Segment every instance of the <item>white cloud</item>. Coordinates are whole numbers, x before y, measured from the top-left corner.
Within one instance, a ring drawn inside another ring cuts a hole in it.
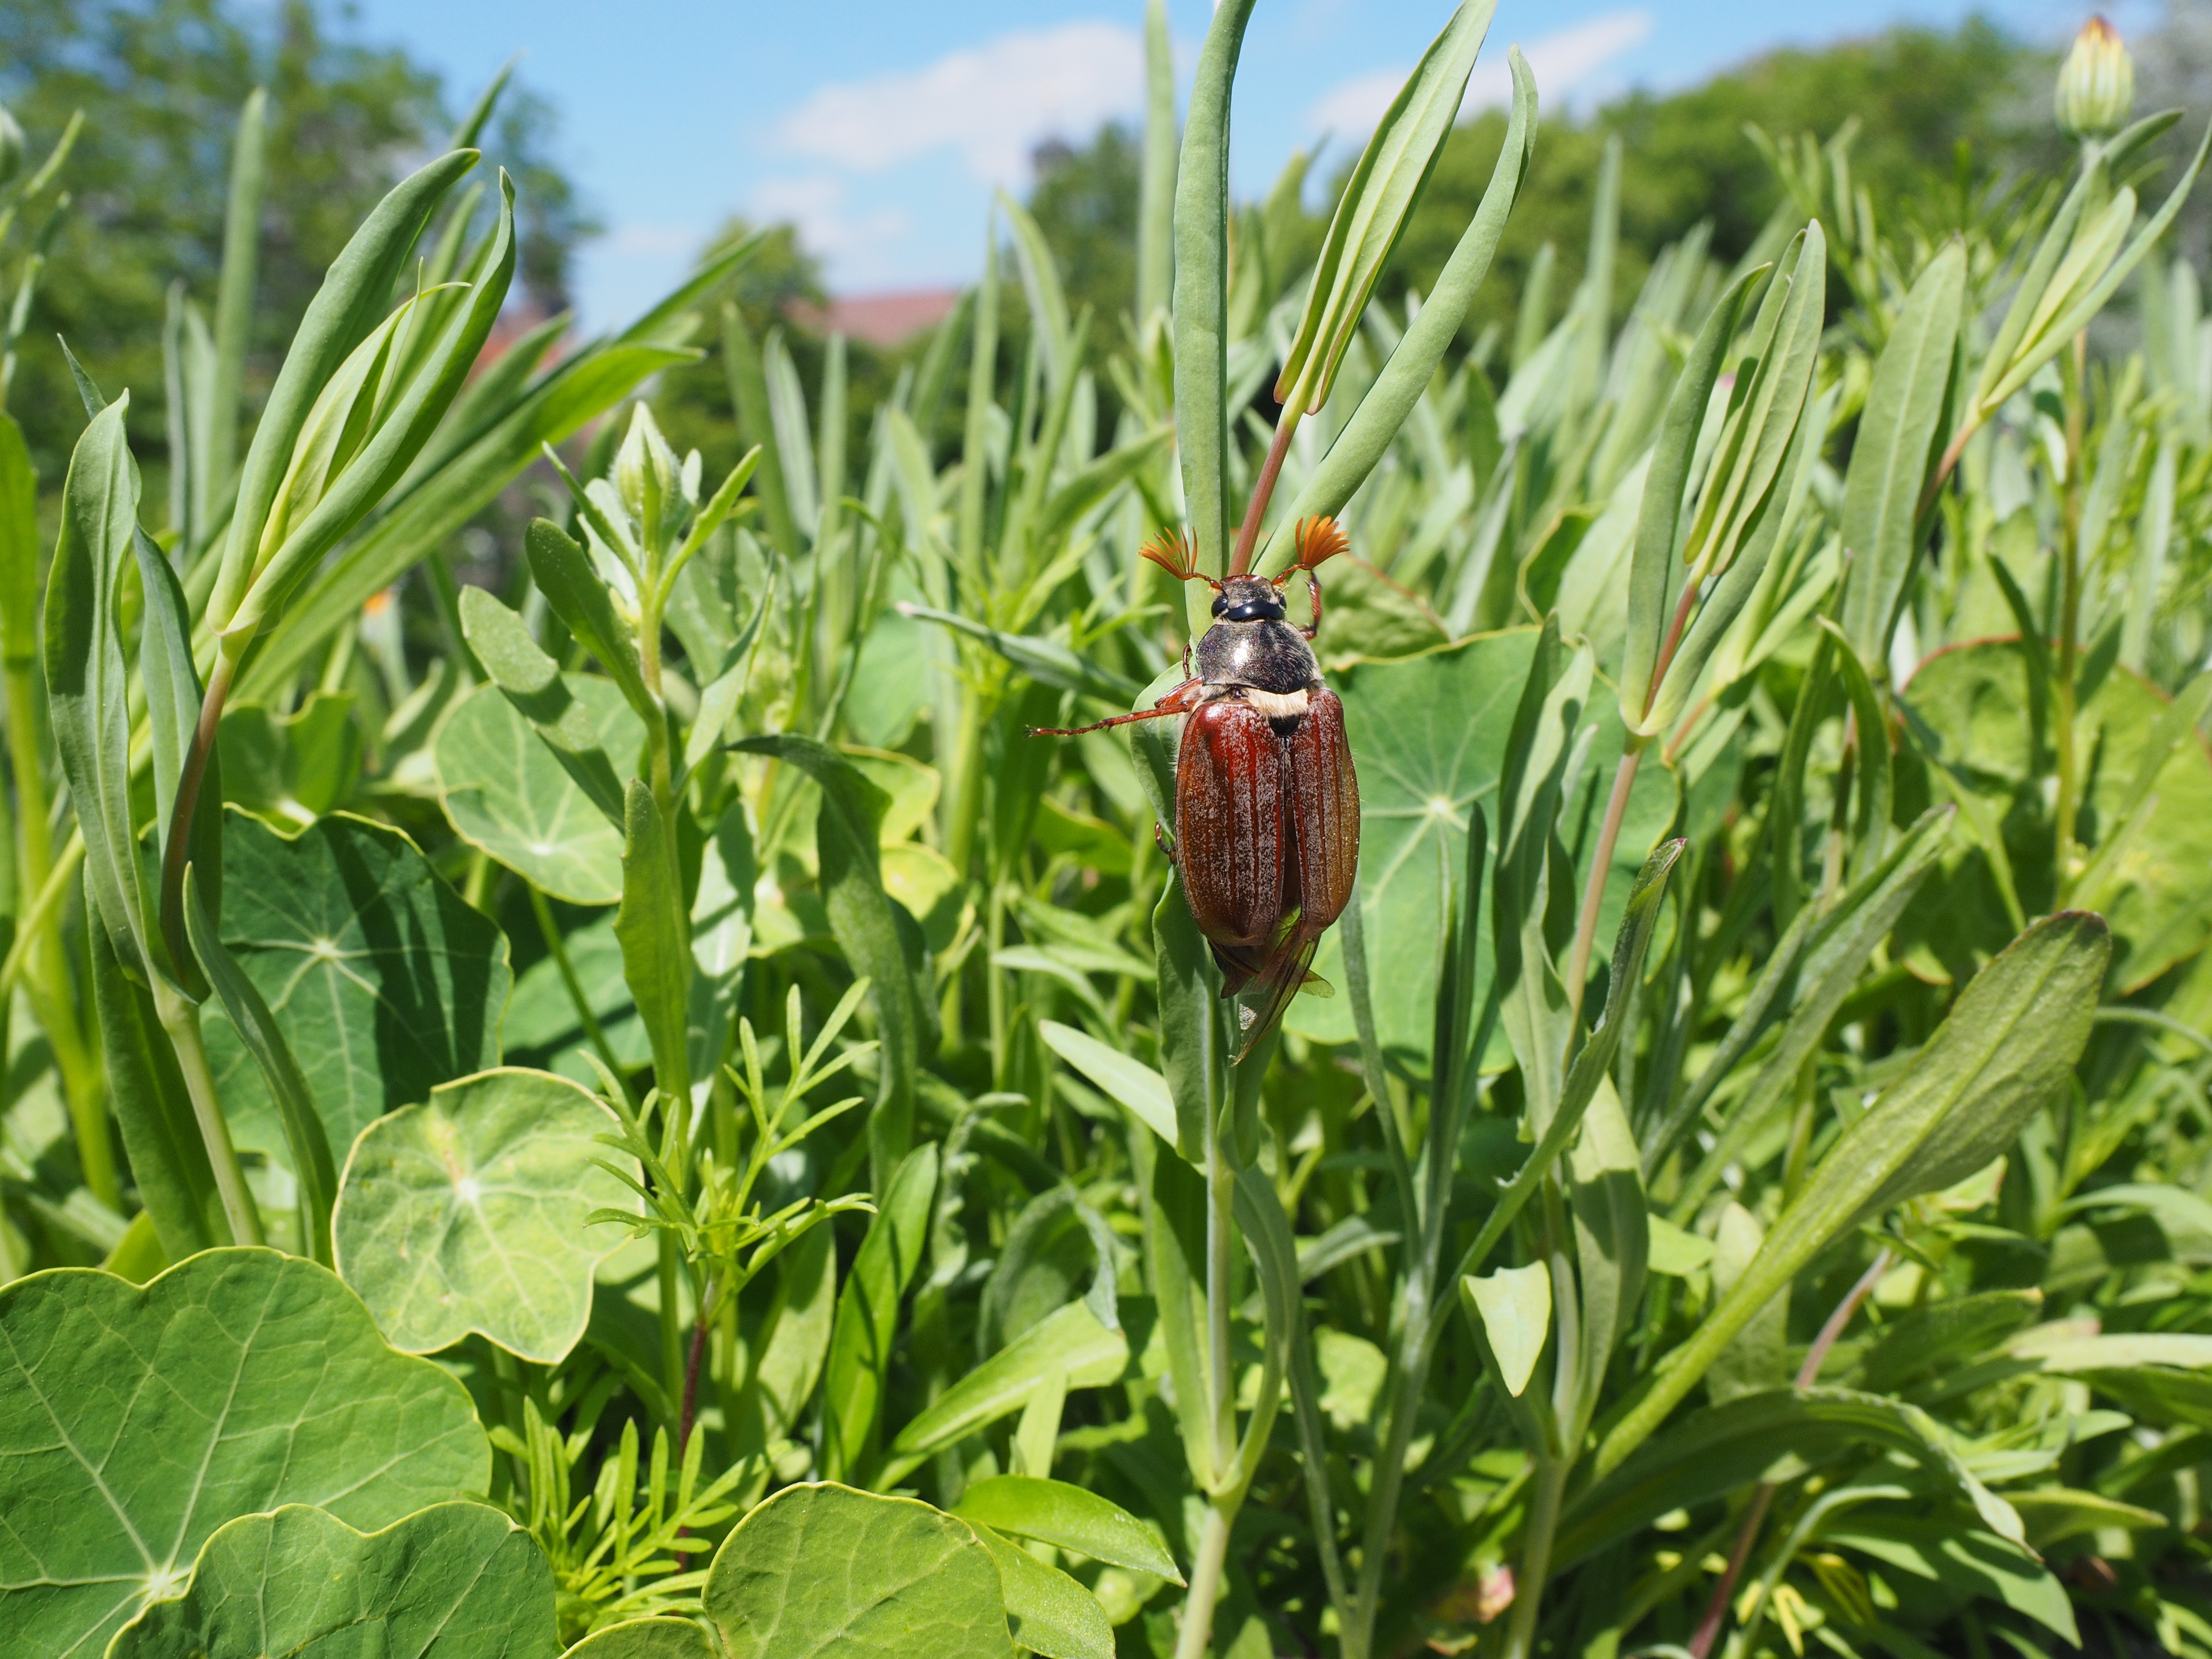
[[[848,211],[847,182],[833,175],[817,174],[802,177],[770,179],[754,189],[749,204],[751,216],[760,222],[790,222],[797,227],[802,245],[810,252],[842,264],[902,240],[914,227],[910,215],[897,208],[857,213]]]
[[[1608,14],[1542,37],[1522,49],[1540,94],[1556,107],[1562,95],[1621,52],[1643,41],[1655,24],[1650,12],[1637,9]],[[1370,72],[1344,82],[1323,95],[1309,110],[1309,125],[1356,142],[1363,141],[1388,110],[1411,69],[1402,67]],[[1472,73],[1462,106],[1467,111],[1510,102],[1511,74],[1504,52],[1486,54]]]
[[[778,135],[785,149],[798,155],[856,169],[877,169],[944,149],[957,149],[977,178],[1010,186],[1024,180],[1031,145],[1047,135],[1082,137],[1104,119],[1137,108],[1142,83],[1142,44],[1133,30],[1103,21],[1077,21],[1045,30],[1012,33],[944,57],[923,68],[820,88],[782,120]]]
[[[641,256],[690,255],[696,253],[706,237],[701,226],[687,224],[628,222],[616,225],[605,238],[602,246],[613,254]]]

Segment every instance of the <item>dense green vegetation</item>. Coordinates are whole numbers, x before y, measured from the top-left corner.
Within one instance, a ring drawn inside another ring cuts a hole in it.
[[[286,197],[285,114],[212,52],[204,99],[236,99],[219,157],[147,150],[195,179],[203,217],[121,244],[105,356],[63,357],[18,327],[0,435],[0,660],[7,717],[0,890],[0,1647],[12,1656],[861,1659],[860,1656],[1625,1655],[2212,1653],[2201,1480],[2212,1460],[2212,1171],[2203,1154],[2212,1061],[2212,329],[2172,238],[2205,152],[2133,102],[2118,42],[2088,33],[2065,70],[2051,170],[2008,179],[1915,164],[1975,128],[1976,107],[1898,102],[1889,47],[1840,54],[1828,82],[1860,127],[1802,139],[1776,119],[1755,223],[1644,189],[1750,94],[1632,103],[1555,135],[1516,53],[1510,119],[1451,125],[1489,8],[1455,12],[1319,228],[1287,182],[1260,204],[1225,198],[1229,96],[1250,0],[1224,0],[1180,118],[1154,7],[1147,114],[994,212],[979,289],[913,352],[871,360],[779,321],[816,279],[788,235],[732,228],[685,286],[624,331],[562,349],[557,315],[487,362],[486,343],[561,215],[482,155],[498,85],[420,169],[363,191],[320,279],[287,289],[263,230]],[[1172,530],[1203,574],[1290,574],[1302,524],[1340,524],[1315,648],[1346,724],[1363,817],[1358,884],[1278,1030],[1232,998],[1183,894],[1202,840],[1174,805],[1194,769],[1179,720],[1032,736],[1148,708],[1176,686],[1212,595],[1139,556]],[[0,187],[7,284],[58,304],[39,243],[74,174],[131,148],[47,106]],[[428,122],[404,63],[342,61],[361,119]],[[1739,77],[1821,115],[1802,63]],[[2001,43],[1970,29],[1948,49],[1996,88]],[[2104,349],[2117,295],[2141,344]],[[164,302],[168,259],[206,315]]]

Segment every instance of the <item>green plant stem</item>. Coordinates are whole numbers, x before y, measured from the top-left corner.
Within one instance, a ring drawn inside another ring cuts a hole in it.
[[[27,989],[60,1073],[85,1184],[106,1206],[120,1210],[118,1175],[108,1124],[101,1066],[76,1016],[58,916],[60,898],[82,854],[81,839],[58,885],[49,820],[50,811],[37,716],[36,660],[10,661],[6,665],[9,756],[17,787],[18,891],[36,895],[29,912],[20,918],[20,935],[9,956],[27,964]],[[6,995],[10,982],[0,973],[0,996]]]
[[[1218,1498],[1208,1504],[1194,1556],[1174,1659],[1204,1659],[1209,1647],[1214,1606],[1220,1595],[1231,1526],[1237,1508],[1241,1504],[1241,1492],[1238,1504],[1226,1504]]]
[[[1570,1043],[1577,1028],[1607,877],[1647,739],[1631,733],[1626,741],[1600,830],[1583,896],[1567,973]]]
[[[1207,1305],[1212,1468],[1206,1474],[1210,1487],[1228,1478],[1236,1445],[1231,1309],[1236,1231],[1233,1214],[1234,1177],[1221,1153],[1218,1128],[1210,1138],[1207,1174]]]
[[[0,995],[7,994],[25,978],[40,930],[50,924],[73,889],[86,854],[81,832],[69,841],[30,908],[19,921],[17,939],[0,967]]]
[[[1528,1659],[1534,1650],[1534,1636],[1570,1465],[1568,1459],[1547,1455],[1540,1460],[1521,1569],[1517,1577],[1504,1652],[1505,1659]]]
[[[158,1017],[176,1053],[234,1243],[258,1246],[265,1243],[258,1212],[227,1126],[201,1034],[198,1009],[157,973],[153,975],[153,995]]]
[[[982,784],[981,763],[982,714],[978,695],[971,689],[962,700],[962,720],[956,748],[954,775],[950,795],[951,808],[946,822],[945,848],[947,858],[963,880],[968,877],[974,850],[975,826],[980,813]]]
[[[1006,992],[1006,972],[997,964],[996,957],[1004,945],[1006,906],[1003,884],[994,879],[991,882],[986,904],[987,934],[985,942],[986,1006],[994,1089],[1008,1089],[1008,1013]],[[987,858],[987,864],[996,864],[996,858]]]
[[[2062,588],[2058,647],[2053,690],[2057,781],[2055,811],[2055,905],[2063,908],[2073,887],[2078,855],[2075,840],[2080,777],[2075,732],[2077,706],[2077,645],[2081,595],[2081,525],[2082,518],[2083,401],[2087,395],[2085,334],[2074,342],[2074,368],[2065,427],[2068,471],[2060,552]]]
[[[635,1111],[639,1104],[628,1077],[592,1007],[546,897],[534,884],[528,889],[534,915],[588,1041],[609,1072],[622,1085]]]

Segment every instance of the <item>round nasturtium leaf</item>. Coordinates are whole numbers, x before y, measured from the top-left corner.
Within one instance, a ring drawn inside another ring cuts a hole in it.
[[[456,705],[438,731],[434,754],[446,814],[463,838],[554,897],[584,904],[611,904],[621,898],[623,834],[568,775],[551,750],[497,688],[486,684]],[[633,775],[644,729],[613,682],[601,676],[570,675],[566,678],[572,692],[591,714],[617,777]]]
[[[372,1125],[357,1138],[343,1170],[332,1229],[338,1272],[365,1300],[392,1346],[416,1354],[437,1352],[475,1331],[520,1358],[549,1364],[562,1360],[581,1338],[590,1316],[593,1271],[628,1236],[619,1224],[588,1219],[601,1209],[637,1210],[636,1195],[596,1160],[634,1164],[599,1139],[621,1130],[617,1116],[579,1084],[545,1072],[504,1067],[462,1079]]]
[[[1497,857],[1500,809],[1498,795],[1510,733],[1539,635],[1533,627],[1486,634],[1409,658],[1353,663],[1330,678],[1343,702],[1361,799],[1360,896],[1374,1015],[1382,1047],[1418,1075],[1428,1073],[1439,960],[1435,951],[1389,950],[1387,941],[1437,937],[1439,896],[1464,879],[1470,808],[1479,805],[1486,817],[1490,860]],[[1676,786],[1673,772],[1649,757],[1637,776],[1601,906],[1598,938],[1609,945],[1638,870],[1675,813]],[[1591,752],[1605,759],[1583,767],[1576,799],[1562,805],[1560,823],[1577,823],[1592,791],[1601,811],[1622,733],[1614,699],[1601,687],[1585,702],[1581,726],[1599,727]],[[1355,1036],[1349,998],[1293,998],[1285,1026],[1315,1042],[1350,1042]],[[1330,930],[1316,953],[1313,970],[1341,991],[1346,985],[1340,929]],[[1477,936],[1480,981],[1491,975],[1492,936],[1486,913]],[[1501,1021],[1490,1059],[1502,1065],[1511,1053]]]
[[[464,901],[403,832],[357,817],[333,814],[290,839],[235,808],[224,815],[225,881],[219,932],[235,960],[269,1003],[310,1088],[337,1165],[360,1130],[387,1112],[424,1098],[434,1086],[499,1063],[501,1018],[512,981],[507,939],[497,926]],[[237,1144],[289,1164],[291,1155],[262,1074],[216,1000],[202,1014],[210,1059]]]
[[[103,1271],[66,1269],[34,1273],[0,1290],[0,1653],[97,1659],[112,1633],[149,1601],[177,1594],[204,1542],[228,1520],[290,1504],[318,1504],[351,1526],[382,1528],[427,1505],[486,1492],[490,1449],[464,1388],[440,1366],[389,1350],[360,1300],[325,1268],[263,1249],[205,1251],[139,1287]]]
[[[379,1532],[364,1534],[320,1509],[298,1504],[239,1518],[221,1528],[203,1547],[190,1586],[179,1599],[153,1603],[117,1636],[106,1659],[264,1659],[271,1655],[376,1655],[378,1659],[550,1659],[557,1646],[555,1585],[546,1558],[528,1533],[500,1511],[478,1504],[453,1502],[424,1509]]]
[[[888,1653],[929,1655],[932,1659],[1011,1659],[1012,1650],[998,1566],[969,1526],[918,1500],[879,1496],[825,1482],[788,1486],[752,1510],[732,1532],[714,1557],[704,1590],[704,1607],[733,1659],[880,1659]]]
[[[599,1629],[568,1650],[562,1659],[714,1659],[713,1650],[702,1628],[694,1620],[665,1616],[626,1621]]]

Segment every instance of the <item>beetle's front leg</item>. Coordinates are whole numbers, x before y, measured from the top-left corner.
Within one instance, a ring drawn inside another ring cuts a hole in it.
[[[1176,859],[1177,843],[1173,835],[1165,825],[1156,820],[1154,825],[1154,838],[1158,849],[1172,862]]]
[[[1305,572],[1310,596],[1313,613],[1311,624],[1298,630],[1310,643],[1316,638],[1322,623],[1322,589],[1316,574],[1310,568]]]

